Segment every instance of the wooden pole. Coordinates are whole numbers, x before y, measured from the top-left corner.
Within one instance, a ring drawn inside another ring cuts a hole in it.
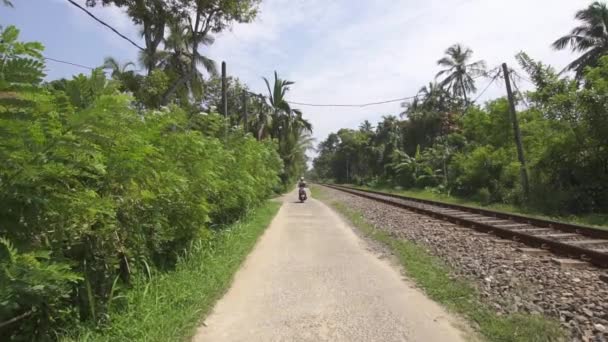
[[[244,109],[243,118],[243,128],[245,133],[247,132],[248,128],[248,107],[247,109],[248,101],[248,95],[246,91],[243,91],[243,111]]]
[[[517,149],[518,158],[520,163],[520,168],[522,184],[526,200],[529,195],[529,183],[523,146],[522,140],[517,118],[515,104],[510,82],[510,74],[506,63],[502,64],[503,73],[505,80],[507,93],[509,104],[510,114],[513,126],[514,132],[514,136]]]
[[[222,114],[224,115],[225,121],[225,139],[227,142],[228,128],[228,110],[227,87],[227,80],[226,63],[224,60],[222,63]]]
[[[221,111],[224,116],[227,117],[227,88],[226,64],[223,60],[222,65],[222,76],[221,74],[222,80],[221,88],[222,94],[222,109]]]

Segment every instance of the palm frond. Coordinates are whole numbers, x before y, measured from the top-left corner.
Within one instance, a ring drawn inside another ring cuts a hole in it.
[[[197,54],[197,64],[202,65],[207,72],[214,76],[218,75],[217,65],[215,61],[205,56],[199,54],[198,56]]]

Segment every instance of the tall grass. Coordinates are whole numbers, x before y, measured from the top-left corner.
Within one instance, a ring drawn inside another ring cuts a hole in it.
[[[68,334],[63,341],[176,341],[185,340],[192,336],[196,328],[229,286],[233,276],[264,230],[278,211],[280,204],[269,200],[265,205],[249,215],[243,220],[215,233],[209,241],[192,243],[187,250],[183,251],[175,271],[161,274],[141,275],[132,289],[124,291],[124,295],[113,298],[109,313],[107,326],[103,328],[95,327],[86,327]]]

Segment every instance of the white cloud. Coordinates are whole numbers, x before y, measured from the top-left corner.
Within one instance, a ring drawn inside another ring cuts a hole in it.
[[[552,41],[569,30],[575,24],[573,17],[575,11],[588,5],[588,0],[426,0],[377,0],[373,1],[353,0],[263,0],[258,18],[251,24],[235,24],[231,30],[218,35],[216,43],[203,53],[218,61],[227,60],[229,74],[238,76],[258,92],[266,92],[260,76],[271,76],[276,69],[281,76],[296,82],[288,98],[295,101],[318,103],[361,103],[409,96],[433,79],[438,69],[436,63],[446,48],[455,43],[462,43],[476,51],[473,58],[486,60],[490,68],[506,62],[515,67],[514,55],[523,49],[533,57],[561,68],[573,57],[569,52],[556,52],[549,47]],[[387,114],[398,114],[401,108],[398,102],[384,105],[364,108],[332,108],[302,107],[307,118],[311,120],[315,128],[314,136],[319,140],[324,139],[328,133],[343,127],[356,127],[364,118],[374,122]],[[91,10],[130,37],[138,38],[138,30],[121,10],[113,7],[101,7]],[[99,25],[83,14],[69,15],[79,27],[87,29]],[[131,46],[119,39],[109,29],[103,38],[113,41],[117,49],[133,50]],[[504,90],[501,84],[490,86],[481,100],[503,95]],[[479,80],[478,88],[483,89],[489,80]],[[72,11],[80,11],[70,5]]]
[[[458,0],[406,1],[378,0],[373,2],[340,0],[330,2],[318,0],[268,0],[263,3],[259,19],[254,23],[235,26],[233,33],[224,34],[211,49],[210,54],[228,60],[229,70],[244,79],[254,89],[261,91],[265,88],[258,75],[269,75],[275,68],[285,77],[296,82],[288,98],[296,101],[319,103],[359,103],[404,97],[415,94],[418,89],[433,79],[438,69],[436,63],[448,46],[458,42],[470,47],[475,51],[474,58],[486,60],[491,68],[503,62],[515,66],[514,54],[522,50],[537,58],[561,68],[573,57],[567,52],[555,52],[549,47],[552,41],[569,30],[574,24],[573,16],[575,11],[588,5],[587,0]],[[384,114],[397,114],[400,110],[399,102],[375,107],[357,108],[331,108],[301,107],[315,127],[314,136],[319,140],[324,139],[328,133],[343,127],[356,127],[364,118],[375,122]],[[501,96],[504,91],[500,84],[490,87],[482,99]],[[488,80],[479,80],[478,88],[484,88]]]

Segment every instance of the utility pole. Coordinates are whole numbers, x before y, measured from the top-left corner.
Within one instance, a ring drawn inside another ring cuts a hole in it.
[[[350,166],[349,164],[350,160],[350,156],[348,156],[346,162],[346,174],[347,184],[350,184]]]
[[[227,140],[228,128],[228,112],[227,85],[226,63],[224,60],[222,63],[222,111],[225,118],[225,140]]]
[[[244,109],[243,118],[243,128],[245,133],[247,132],[248,128],[248,110],[247,106],[248,102],[248,95],[246,90],[244,90],[243,93],[243,111]]]
[[[521,178],[525,196],[527,200],[529,193],[529,185],[528,176],[522,141],[516,113],[515,103],[511,87],[510,78],[510,74],[506,63],[502,64],[503,73],[505,80],[509,104],[510,114],[513,126],[514,132],[514,136],[517,149],[518,158],[520,163]]]

